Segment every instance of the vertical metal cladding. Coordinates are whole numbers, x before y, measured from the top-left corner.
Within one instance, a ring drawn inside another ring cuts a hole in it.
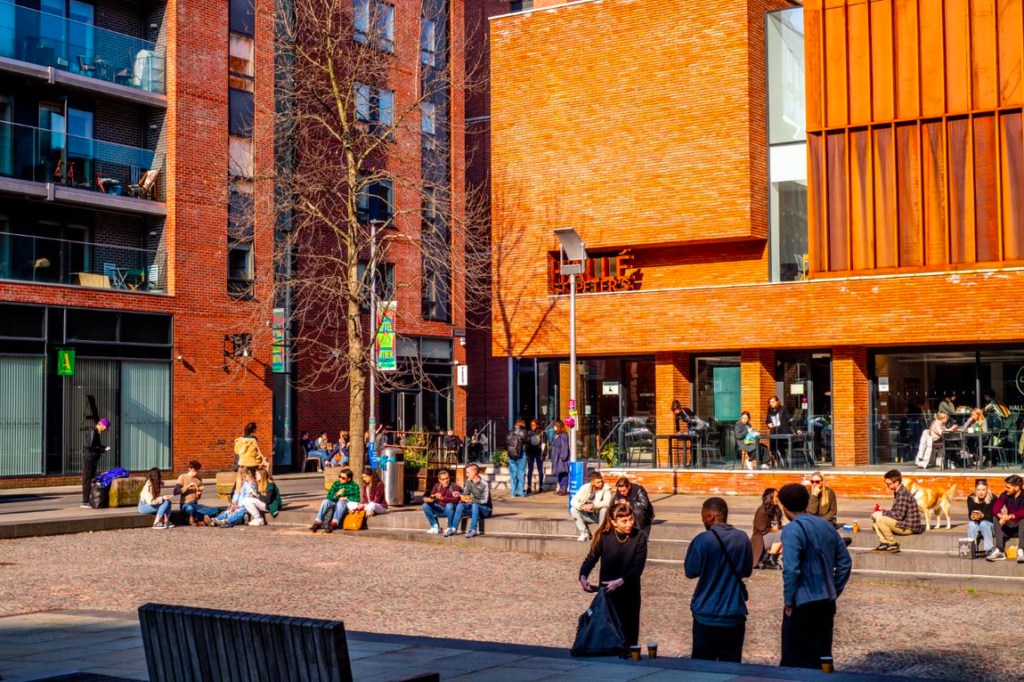
[[[121,424],[121,456],[120,465],[132,471],[141,471],[154,467],[170,469],[170,365],[165,362],[126,362],[121,362],[121,404],[120,408]]]
[[[0,356],[0,476],[38,475],[43,472],[43,435],[44,377],[45,357],[31,357]]]

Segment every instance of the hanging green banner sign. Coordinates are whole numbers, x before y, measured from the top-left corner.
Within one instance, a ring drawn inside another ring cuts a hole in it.
[[[285,327],[284,308],[273,308],[272,331],[271,361],[273,373],[284,373],[286,370],[285,366],[286,356]]]
[[[57,350],[57,372],[58,376],[73,376],[75,369],[75,350],[65,349]]]
[[[376,361],[378,369],[382,371],[393,371],[397,370],[396,349],[396,337],[394,323],[396,311],[396,301],[383,302],[377,309]]]

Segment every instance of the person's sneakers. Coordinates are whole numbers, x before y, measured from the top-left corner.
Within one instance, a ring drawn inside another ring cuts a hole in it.
[[[456,532],[454,528],[449,528],[444,531],[443,537],[449,537],[454,536]]]
[[[165,528],[169,528],[168,529],[176,527],[175,526],[175,524],[171,523],[169,520],[164,523]]]
[[[525,492],[524,496],[527,496],[531,494],[531,488],[527,487],[525,490]]]
[[[334,532],[337,528],[338,524],[334,522],[333,522],[324,528],[325,533],[329,534]]]
[[[166,528],[165,524],[159,522],[152,524],[152,529],[164,529]]]
[[[766,463],[761,465],[762,470],[767,470],[770,468],[768,464]]]
[[[1007,559],[1006,554],[998,549],[994,549],[985,557],[988,562],[1002,561]]]
[[[315,533],[319,530],[321,529],[321,522],[319,521],[314,521],[311,525],[309,529],[311,532]]]
[[[194,517],[190,515],[188,518],[189,525],[193,527],[197,526],[197,523]]]
[[[899,545],[895,544],[881,543],[872,551],[883,553],[894,553],[899,552]]]
[[[435,525],[432,525],[426,532],[429,534],[437,535],[440,534],[440,530],[439,526]]]
[[[204,515],[203,518],[203,523],[208,527],[213,527],[215,524],[213,520],[208,515]]]
[[[466,539],[476,537],[479,533],[475,530],[469,530],[465,535]]]
[[[591,536],[590,532],[585,530],[581,534],[578,539],[578,542],[586,542],[592,540],[592,536]]]
[[[264,522],[262,518],[255,518],[248,522],[249,527],[250,526],[263,526]]]
[[[1021,549],[1018,549],[1017,554],[1017,563],[1020,564],[1024,564],[1024,551],[1023,553]]]
[[[81,508],[88,509],[92,507],[87,503],[82,503],[80,506]]]

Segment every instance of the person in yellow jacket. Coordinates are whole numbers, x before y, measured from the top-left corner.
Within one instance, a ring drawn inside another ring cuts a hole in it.
[[[270,467],[270,458],[263,455],[261,451],[255,433],[258,425],[254,422],[249,422],[244,429],[244,435],[236,439],[234,444],[235,462],[236,472],[240,466],[252,469],[261,466]]]

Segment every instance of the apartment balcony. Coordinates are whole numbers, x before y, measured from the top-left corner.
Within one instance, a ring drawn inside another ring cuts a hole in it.
[[[126,293],[167,293],[167,259],[165,249],[144,249],[18,233],[13,231],[0,231],[0,279],[47,285],[59,285],[114,290]]]
[[[15,5],[7,0],[0,0],[0,71],[31,77],[62,86],[165,108],[165,52],[156,43],[51,14]]]
[[[158,216],[166,216],[166,207],[163,203],[163,156],[152,151],[18,124],[0,122],[0,192],[98,209]]]

